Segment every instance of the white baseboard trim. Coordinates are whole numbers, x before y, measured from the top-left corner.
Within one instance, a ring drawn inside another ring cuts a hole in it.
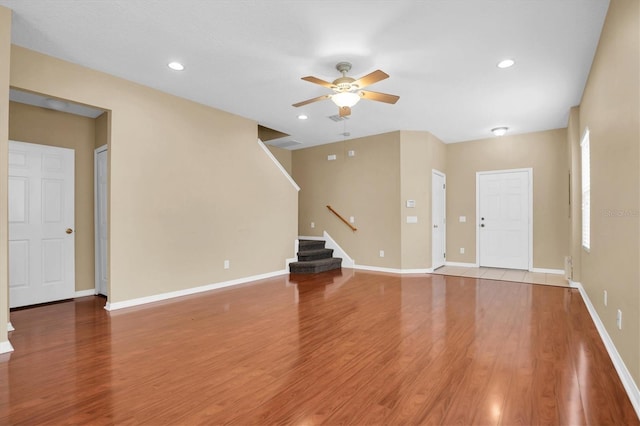
[[[0,354],[13,352],[15,350],[9,341],[2,341],[4,342],[0,342]]]
[[[90,290],[86,290],[76,291],[74,297],[78,298],[81,297],[93,296],[97,294],[96,293],[95,289],[88,289]]]
[[[15,331],[15,329],[11,322],[8,322],[7,325],[7,331]]]
[[[465,267],[478,267],[480,266],[476,263],[472,263],[456,262],[452,262],[446,261],[445,266]]]
[[[298,239],[307,240],[324,240],[324,237],[320,236],[298,236]]]
[[[112,311],[170,299],[218,289],[246,283],[259,280],[283,275],[288,273],[287,269],[278,271],[246,277],[233,280],[196,287],[170,292],[144,297],[117,302],[107,302],[105,306],[105,310]]]
[[[535,273],[546,273],[564,275],[565,270],[561,269],[556,269],[538,268],[532,268],[528,271]]]
[[[289,258],[285,259],[285,269],[287,269],[288,270],[290,263],[298,261],[297,260],[297,258],[293,257],[295,258]]]
[[[380,272],[398,274],[424,274],[431,273],[434,271],[430,268],[422,269],[401,269],[381,267],[372,266],[364,265],[353,265],[353,269],[370,271],[375,272]]]
[[[597,329],[617,372],[635,410],[636,414],[640,417],[640,391],[638,387],[617,350],[612,340],[600,318],[595,308],[589,298],[581,283],[569,280],[571,287],[578,289],[586,306]]]

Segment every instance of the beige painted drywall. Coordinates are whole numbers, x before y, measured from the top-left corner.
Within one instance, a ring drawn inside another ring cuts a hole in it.
[[[11,47],[11,86],[110,110],[109,170],[110,174],[109,251],[110,303],[284,270],[286,258],[292,257],[297,230],[297,192],[257,143],[257,124],[252,121],[118,78],[16,46]],[[230,269],[223,269],[223,260],[230,260]]]
[[[264,142],[289,136],[288,134],[260,125],[258,125],[258,137]]]
[[[400,131],[366,137],[300,150],[293,151],[294,178],[301,187],[299,210],[300,235],[320,236],[325,229],[359,265],[406,270],[431,268],[431,171],[435,169],[445,172],[446,145],[428,132]],[[354,215],[357,231],[353,232],[328,210],[325,205],[331,205],[346,218]],[[418,223],[406,224],[406,216],[418,216]],[[408,198],[416,201],[416,208],[406,208]],[[327,160],[328,155],[336,155],[336,161]],[[379,255],[380,249],[386,253],[383,259]],[[348,152],[353,151],[355,156],[349,157]],[[315,228],[311,228],[311,222],[315,222]]]
[[[8,187],[6,175],[8,168],[8,124],[10,75],[11,31],[12,11],[0,5],[0,171],[3,175],[0,181],[0,343],[8,341],[7,324],[9,320],[8,287]]]
[[[568,180],[566,128],[548,131],[499,137],[447,145],[447,260],[455,262],[476,263],[476,172],[483,171],[528,168],[533,168],[533,268],[564,269],[564,256],[568,254],[567,231],[569,227],[568,210]],[[466,223],[459,222],[459,216],[466,216]],[[460,248],[465,248],[465,254],[459,254]]]
[[[591,161],[591,252],[582,251],[580,280],[621,356],[636,382],[640,385],[640,225],[640,197],[638,191],[640,179],[640,12],[640,2],[633,0],[611,0],[607,16],[580,106],[579,122],[581,135],[587,126],[590,131]],[[616,312],[619,308],[623,314],[623,327],[620,331],[616,325]],[[603,290],[608,291],[608,307],[603,306]]]
[[[400,192],[401,226],[401,269],[406,270],[431,268],[432,264],[432,220],[432,170],[434,169],[446,174],[446,145],[430,133],[413,131],[400,131],[401,140],[400,144],[401,156],[400,172],[401,176]],[[406,216],[417,216],[418,223],[407,223]],[[415,200],[415,208],[406,207],[406,200]]]
[[[77,291],[95,288],[94,211],[94,151],[96,126],[94,119],[24,104],[14,102],[10,102],[9,115],[9,139],[17,141],[74,149],[75,153],[75,262],[75,287]]]
[[[266,145],[269,150],[280,163],[287,172],[292,176],[292,151],[270,145]]]
[[[326,230],[358,264],[386,268],[401,268],[400,182],[400,131],[356,139],[293,151],[293,177],[301,188],[299,207],[299,234],[305,236],[320,236]],[[357,231],[353,231],[327,210],[326,205],[331,206],[347,219],[354,215]],[[328,155],[335,155],[337,160],[327,161]],[[379,250],[384,250],[386,257],[379,257]],[[347,156],[350,150],[354,151],[354,157]],[[311,228],[311,222],[315,222],[315,228]]]
[[[108,145],[109,137],[110,126],[109,121],[109,112],[105,112],[99,116],[95,120],[95,138],[94,148],[99,148],[105,145]]]

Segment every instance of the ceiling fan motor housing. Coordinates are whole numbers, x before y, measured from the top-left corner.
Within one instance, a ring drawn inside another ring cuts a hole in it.
[[[334,80],[332,84],[335,86],[334,91],[339,92],[344,92],[348,91],[357,90],[359,86],[351,84],[356,80],[354,78],[348,77],[347,78],[346,74],[352,67],[351,63],[347,62],[340,62],[336,65],[336,69],[343,74],[339,79]]]
[[[355,81],[355,79],[348,77],[341,77],[335,80],[334,79],[333,85],[336,86],[335,91],[338,92],[344,92],[346,91],[357,90],[359,86],[351,84]]]

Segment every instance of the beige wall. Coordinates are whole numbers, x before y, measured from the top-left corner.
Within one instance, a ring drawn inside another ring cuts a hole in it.
[[[447,260],[455,262],[476,263],[476,172],[483,171],[528,168],[533,168],[533,268],[564,269],[564,256],[568,254],[567,234],[569,226],[568,212],[568,180],[566,128],[548,131],[493,138],[447,145]],[[466,216],[466,223],[459,223],[459,216]],[[461,247],[465,249],[465,254],[459,253]]]
[[[590,131],[591,161],[591,252],[582,251],[580,279],[597,312],[636,383],[640,383],[640,240],[639,236],[640,196],[638,191],[640,180],[640,13],[640,2],[633,0],[612,0],[610,6],[579,110],[580,135],[587,126]],[[616,325],[616,312],[619,308],[623,314],[623,327],[620,331]],[[603,306],[603,290],[608,291],[608,307]]]
[[[431,267],[431,173],[433,168],[445,172],[446,146],[429,132],[401,131],[355,139],[337,143],[293,151],[293,162],[294,178],[301,187],[299,210],[299,235],[321,236],[325,229],[359,265],[408,270],[413,269],[426,269]],[[327,210],[326,205],[331,205],[346,218],[354,215],[357,231],[352,231]],[[409,216],[418,216],[418,223],[408,225],[405,218]],[[416,208],[406,208],[406,199],[416,200]],[[333,154],[337,156],[336,161],[328,161],[327,156]],[[351,149],[356,153],[352,158],[347,155]],[[384,250],[385,258],[379,256],[380,250]],[[311,222],[315,222],[315,228],[310,227]]]
[[[0,181],[0,344],[8,341],[7,324],[9,320],[8,286],[8,188],[5,170],[8,170],[8,127],[10,74],[11,32],[11,10],[0,6],[0,172],[4,175]]]
[[[109,112],[106,112],[101,115],[95,119],[95,138],[94,148],[100,148],[101,146],[108,145],[110,132]]]
[[[301,187],[299,211],[299,234],[304,235],[321,235],[324,229],[355,259],[357,264],[398,269],[426,269],[431,267],[431,173],[434,168],[446,174],[447,185],[447,261],[476,263],[475,205],[476,171],[532,168],[534,180],[534,206],[533,229],[533,264],[535,268],[564,269],[564,256],[569,254],[568,240],[569,224],[567,134],[566,129],[548,131],[446,145],[428,132],[402,131],[293,151],[294,178]],[[331,204],[346,217],[355,216],[358,229],[355,234],[326,211],[326,204]],[[418,224],[406,224],[407,215],[418,216]],[[406,199],[416,200],[416,208],[406,208]],[[327,161],[328,154],[337,154],[337,161]],[[346,154],[352,148],[357,155],[350,159]],[[467,216],[467,223],[458,222],[458,216]],[[378,250],[385,250],[385,258],[378,258]],[[465,255],[459,255],[459,247],[465,247]],[[310,229],[310,222],[315,222],[316,228]]]
[[[292,176],[292,151],[270,145],[266,145],[269,150],[280,163],[287,172]]]
[[[86,290],[95,288],[94,266],[95,262],[94,237],[94,151],[96,128],[94,119],[23,104],[11,102],[9,112],[9,139],[17,141],[74,149],[75,156],[75,270],[76,290]]]
[[[355,139],[293,151],[293,178],[301,186],[299,208],[299,234],[305,236],[321,236],[325,229],[359,265],[392,268],[401,268],[400,231],[400,131],[368,137]],[[358,230],[354,232],[331,213],[325,206],[330,205],[346,218],[353,216]],[[347,157],[348,150],[355,150],[355,157]],[[328,161],[327,156],[333,154],[338,158],[334,161]],[[379,250],[385,250],[385,258],[379,257]],[[315,229],[310,227],[311,222],[315,222]]]
[[[446,145],[434,136],[428,132],[402,131],[400,147],[401,151],[401,162],[400,166],[401,180],[401,200],[399,206],[401,210],[401,249],[402,269],[425,269],[432,267],[432,245],[431,241],[432,221],[432,169],[434,169],[446,174]],[[418,223],[406,223],[406,216],[418,216]],[[410,199],[416,200],[416,208],[406,208],[406,201]]]
[[[297,232],[297,192],[271,161],[257,143],[257,124],[249,120],[16,46],[11,47],[11,86],[110,110],[109,160],[110,174],[110,241],[109,252],[110,302],[116,302],[256,275],[285,269],[285,258],[293,257],[293,245]],[[223,270],[223,261],[229,259],[232,268]]]

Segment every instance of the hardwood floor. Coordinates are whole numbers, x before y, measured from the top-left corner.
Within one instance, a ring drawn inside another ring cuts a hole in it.
[[[344,269],[310,276],[292,275],[110,313],[103,309],[104,299],[92,297],[10,313],[15,330],[9,337],[16,351],[0,363],[0,424],[301,424],[403,424],[564,424],[640,424],[577,290],[572,289],[460,277],[430,275],[401,276]]]

